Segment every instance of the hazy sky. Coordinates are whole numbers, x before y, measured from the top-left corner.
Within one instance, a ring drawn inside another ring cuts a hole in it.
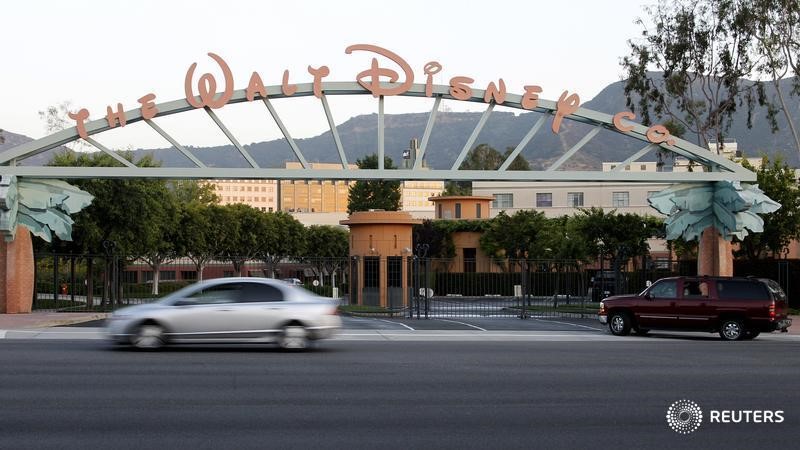
[[[329,65],[331,73],[325,81],[355,81],[356,73],[367,68],[372,55],[362,52],[346,55],[343,50],[351,44],[368,43],[391,49],[410,63],[415,73],[415,82],[424,82],[423,64],[436,59],[444,68],[434,82],[445,85],[453,75],[474,77],[476,89],[502,77],[511,93],[522,93],[525,83],[543,86],[542,98],[557,99],[562,90],[576,92],[587,102],[606,85],[620,79],[619,58],[627,53],[627,39],[640,35],[635,19],[643,15],[642,0],[488,1],[303,1],[139,1],[25,1],[4,3],[0,20],[0,128],[34,137],[45,135],[44,123],[37,112],[68,100],[74,109],[88,108],[92,119],[105,117],[106,106],[122,103],[126,110],[138,107],[137,99],[152,91],[158,103],[184,98],[183,79],[190,64],[199,63],[195,78],[206,72],[219,73],[206,54],[213,51],[225,59],[233,71],[236,90],[245,88],[251,73],[257,70],[268,86],[280,84],[283,71],[289,69],[294,83],[311,82],[306,66]],[[243,144],[277,138],[280,133],[261,103],[230,105],[216,111]],[[184,145],[214,145],[230,143],[202,110],[155,119]],[[324,131],[327,126],[319,100],[314,97],[273,101],[294,137],[308,137]],[[146,124],[137,123],[96,136],[100,142],[114,148],[164,147],[169,145]],[[369,96],[348,99],[332,97],[330,102],[337,124],[355,115],[377,112],[377,102]],[[386,113],[430,111],[432,100],[393,98],[386,99]],[[483,110],[479,104],[448,103],[453,110]]]

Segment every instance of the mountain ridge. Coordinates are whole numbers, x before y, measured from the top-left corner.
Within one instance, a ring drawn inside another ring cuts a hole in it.
[[[740,109],[735,114],[728,134],[749,157],[765,154],[771,157],[780,156],[791,165],[799,167],[800,159],[793,147],[785,117],[781,113],[778,117],[779,132],[771,133],[767,121],[766,108],[757,106],[753,113],[753,129],[746,127],[746,112]],[[459,112],[439,111],[425,157],[428,166],[439,169],[451,168],[481,116],[482,112]],[[594,127],[565,119],[559,134],[553,134],[546,125],[521,152],[534,169],[544,170]],[[604,129],[561,168],[578,170],[599,169],[603,161],[620,161],[642,148],[643,142]],[[487,144],[502,152],[509,147],[516,147],[542,114],[533,112],[495,110],[473,145]],[[377,113],[353,116],[336,126],[349,163],[377,151]],[[385,153],[401,166],[402,154],[412,138],[422,138],[429,113],[385,114]],[[297,161],[284,138],[243,145],[261,167],[282,167],[288,161]],[[338,162],[338,153],[329,130],[311,138],[294,139],[308,162]],[[207,166],[249,167],[246,161],[232,145],[202,147],[187,147]],[[626,111],[623,80],[607,86],[580,107],[609,114]],[[173,147],[134,150],[135,160],[150,153],[166,167],[194,167],[193,163]],[[0,145],[0,152],[31,139],[5,130],[6,143]],[[25,160],[20,164],[31,165],[45,165],[54,152],[62,150],[55,149]],[[794,122],[800,121],[800,97],[789,97]],[[774,85],[765,82],[766,95],[774,94]],[[641,159],[653,161],[655,157],[652,152]]]

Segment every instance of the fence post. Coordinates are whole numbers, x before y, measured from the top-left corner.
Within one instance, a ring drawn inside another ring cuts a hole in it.
[[[53,307],[57,309],[57,304],[59,297],[59,288],[58,257],[54,251],[53,256],[53,284],[52,288],[53,296]]]
[[[527,319],[526,304],[528,300],[529,293],[529,289],[528,268],[527,260],[523,260],[521,264],[521,276],[522,294],[521,301],[522,305],[520,319]]]

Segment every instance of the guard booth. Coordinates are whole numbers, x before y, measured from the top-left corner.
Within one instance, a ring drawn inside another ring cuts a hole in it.
[[[423,222],[419,219],[413,219],[408,212],[375,210],[354,213],[340,223],[350,228],[350,298],[352,304],[384,307],[394,310],[406,308],[409,304],[409,282],[408,262],[412,255],[412,226]]]

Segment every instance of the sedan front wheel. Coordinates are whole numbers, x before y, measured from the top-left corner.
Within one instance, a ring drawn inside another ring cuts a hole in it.
[[[157,324],[149,323],[138,327],[132,340],[132,343],[136,348],[144,350],[155,350],[163,347],[166,343],[165,332],[164,328]]]
[[[285,326],[282,332],[278,342],[281,348],[288,350],[304,350],[309,347],[310,343],[307,330],[303,326],[295,325]]]

